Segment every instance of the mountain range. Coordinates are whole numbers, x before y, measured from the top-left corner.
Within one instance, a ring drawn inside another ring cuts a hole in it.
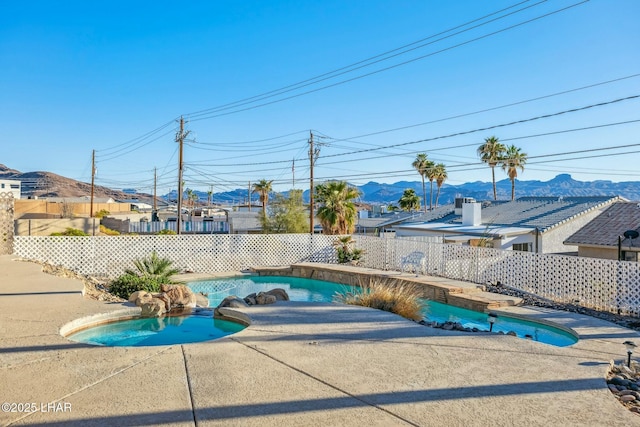
[[[578,196],[620,196],[632,201],[640,201],[640,181],[614,182],[606,180],[586,181],[575,180],[568,174],[560,174],[548,181],[530,180],[516,180],[516,197],[533,196],[559,197]],[[91,189],[90,184],[68,178],[49,172],[31,172],[23,173],[0,164],[0,179],[20,180],[22,184],[22,197],[36,196],[41,197],[72,197],[89,196]],[[357,187],[361,192],[360,202],[372,204],[397,204],[405,189],[413,189],[418,196],[422,196],[422,181],[400,181],[392,184],[371,182]],[[470,197],[480,201],[493,199],[492,182],[475,181],[458,185],[442,184],[438,205],[452,203],[456,197]],[[149,203],[152,199],[152,195],[143,193],[132,194],[128,191],[116,190],[96,185],[94,189],[94,197],[111,197],[117,200],[125,200],[134,197]],[[243,188],[230,191],[213,193],[213,203],[247,203],[247,189]],[[511,192],[511,183],[508,178],[496,182],[499,200],[509,200]],[[167,200],[176,200],[177,191],[173,190],[169,193],[158,197]],[[200,201],[207,201],[208,193],[195,190]],[[427,198],[429,198],[430,183],[426,182]],[[437,189],[434,182],[433,197],[435,202]],[[304,191],[304,199],[308,200],[309,189]],[[253,194],[252,200],[257,203],[257,194]]]

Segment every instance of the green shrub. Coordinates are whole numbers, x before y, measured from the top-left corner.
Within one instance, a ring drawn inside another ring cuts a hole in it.
[[[133,292],[143,290],[149,292],[159,292],[161,284],[167,284],[180,283],[172,280],[172,276],[180,271],[171,267],[172,261],[166,258],[160,258],[155,251],[149,257],[137,259],[133,261],[135,269],[125,269],[125,273],[112,281],[109,286],[110,292],[124,299],[128,299]]]
[[[142,290],[149,292],[160,292],[161,281],[156,278],[148,277],[144,277],[128,274],[125,273],[110,283],[109,292],[124,299],[128,299],[130,295],[134,292]]]
[[[104,226],[105,225],[100,225],[99,229],[102,234],[110,235],[111,236],[116,235],[120,235],[120,232],[116,230],[110,229]]]
[[[174,235],[178,234],[174,231],[169,229],[164,229],[156,233],[156,235]]]
[[[93,215],[97,218],[101,219],[106,216],[110,214],[110,212],[104,209],[103,209],[99,211]]]
[[[357,263],[361,258],[364,250],[355,248],[353,246],[355,242],[351,236],[345,236],[337,239],[333,244],[336,248],[336,252],[338,263],[342,264],[347,263]]]
[[[89,236],[89,234],[85,233],[81,230],[68,227],[64,232],[55,232],[50,234],[50,236]]]
[[[417,321],[423,319],[423,312],[424,306],[423,291],[420,285],[412,282],[401,282],[387,279],[373,278],[365,284],[361,282],[358,288],[353,292],[341,293],[337,293],[333,300],[346,304],[363,306],[391,312],[406,318]]]

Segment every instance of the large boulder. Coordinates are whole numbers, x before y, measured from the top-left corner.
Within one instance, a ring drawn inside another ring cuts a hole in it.
[[[166,307],[164,301],[153,297],[150,301],[142,302],[140,306],[142,310],[141,317],[160,317],[164,315],[166,311]]]
[[[242,299],[234,295],[231,295],[222,300],[220,304],[219,303],[218,308],[227,307],[236,308],[240,308],[249,307],[249,304],[248,304]]]
[[[171,308],[180,307],[184,308],[185,307],[194,308],[196,305],[196,296],[191,290],[191,289],[184,285],[161,285],[161,291],[166,294],[169,299],[171,303]]]
[[[289,297],[287,293],[284,289],[280,288],[274,288],[274,289],[264,292],[264,294],[271,295],[275,296],[277,301],[290,301]]]
[[[257,305],[261,305],[272,304],[276,302],[277,300],[275,295],[271,295],[264,292],[260,292],[256,295],[255,300]]]

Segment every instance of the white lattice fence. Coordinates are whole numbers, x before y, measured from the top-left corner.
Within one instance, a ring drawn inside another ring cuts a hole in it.
[[[64,236],[16,236],[14,243],[14,253],[21,257],[63,266],[83,274],[105,275],[111,277],[117,276],[126,268],[132,266],[132,260],[150,255],[154,250],[162,257],[168,258],[173,261],[175,266],[185,270],[205,273],[225,271],[237,271],[258,266],[287,265],[299,262],[335,262],[335,251],[332,244],[336,237],[317,235],[296,234],[292,235],[179,235],[70,237]]]
[[[12,192],[0,192],[0,255],[12,253],[14,232],[14,197]]]
[[[499,283],[560,302],[578,303],[586,307],[640,316],[640,263],[589,258],[539,254],[399,239],[388,239],[365,236],[354,236],[358,248],[364,249],[363,266],[385,270],[401,270],[404,258],[415,252],[424,254],[426,273],[476,283]],[[213,235],[72,237],[18,236],[14,237],[14,253],[21,257],[61,265],[84,274],[100,274],[113,277],[132,265],[132,260],[148,255],[153,251],[172,260],[178,268],[199,272],[239,271],[250,267],[293,264],[299,262],[321,262],[335,263],[334,236],[296,234],[292,235]]]
[[[640,316],[640,263],[601,259],[510,251],[504,251],[495,249],[397,239],[382,239],[366,236],[357,236],[358,247],[365,248],[364,266],[372,268],[381,268],[400,271],[402,267],[400,260],[413,251],[425,253],[427,260],[427,274],[435,275],[483,284],[488,283],[498,283],[559,302],[568,303],[577,303],[585,307],[608,311]],[[376,245],[376,240],[380,240],[379,249],[373,249]],[[375,257],[369,258],[368,253],[375,253]],[[386,255],[381,253],[382,247],[386,251]]]

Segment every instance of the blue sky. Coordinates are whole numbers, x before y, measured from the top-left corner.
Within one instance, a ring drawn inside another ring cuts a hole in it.
[[[434,161],[446,164],[451,184],[491,179],[490,169],[479,162],[474,150],[491,134],[522,149],[530,158],[521,180],[548,180],[563,172],[581,180],[640,181],[640,115],[640,64],[640,2],[633,0],[474,1],[423,0],[369,1],[139,1],[135,2],[37,1],[0,1],[0,89],[1,163],[23,172],[43,170],[90,182],[92,150],[96,150],[98,184],[150,192],[156,167],[159,193],[177,187],[177,119],[184,115],[190,135],[184,150],[184,187],[217,192],[242,187],[261,179],[274,180],[276,189],[309,188],[308,138],[310,129],[321,146],[315,170],[316,180],[339,178],[357,184],[420,179],[410,166],[417,153],[424,152]],[[365,60],[408,45],[413,49],[372,64]],[[278,95],[271,92],[288,86],[289,90]],[[307,80],[305,87],[290,86]],[[345,68],[360,62],[360,69]],[[507,176],[496,170],[498,180]],[[343,74],[325,74],[342,69]]]

